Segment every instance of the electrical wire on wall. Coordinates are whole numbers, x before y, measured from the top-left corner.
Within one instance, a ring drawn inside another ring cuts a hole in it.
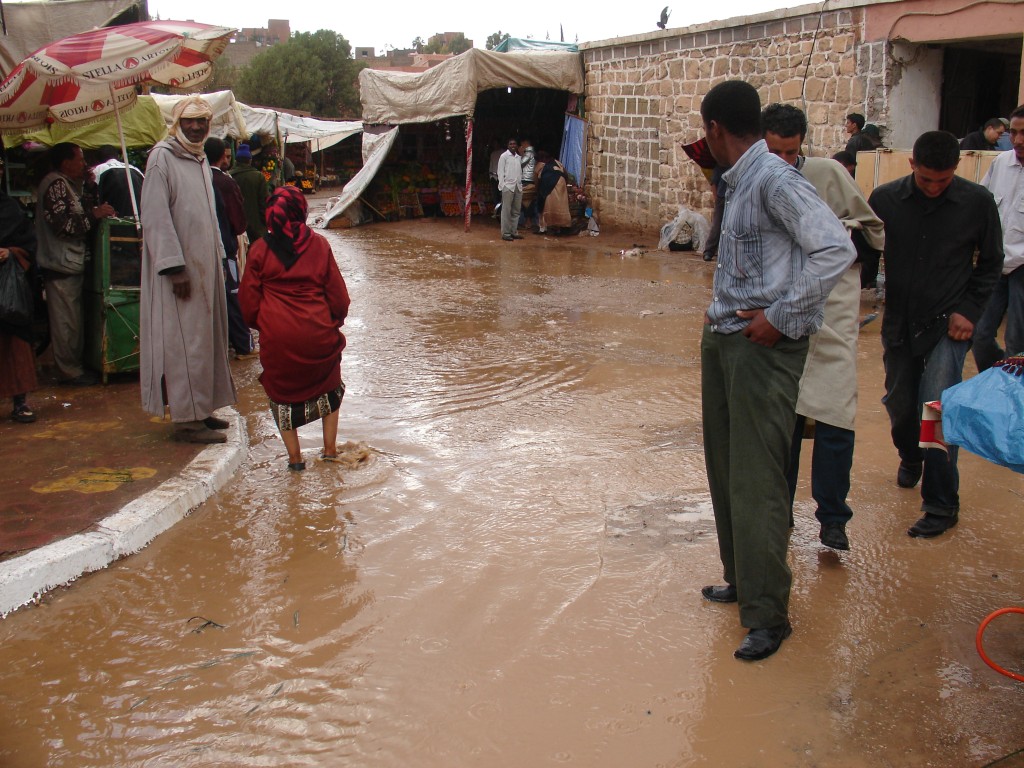
[[[809,69],[817,41],[821,31],[822,21],[826,6],[830,0],[823,0],[819,9],[816,27],[812,40],[811,48],[808,54],[801,83],[801,107],[805,115],[808,114],[805,89],[809,73]],[[809,132],[805,142],[807,146],[808,155],[810,155],[813,144]]]

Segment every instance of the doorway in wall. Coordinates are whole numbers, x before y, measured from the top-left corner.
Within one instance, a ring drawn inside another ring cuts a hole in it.
[[[1017,105],[1020,82],[1022,38],[953,42],[944,46],[943,77],[939,128],[951,132],[960,137],[978,129],[990,118],[1007,116]]]

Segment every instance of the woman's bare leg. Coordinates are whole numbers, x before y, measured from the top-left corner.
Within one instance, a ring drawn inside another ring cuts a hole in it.
[[[324,457],[331,457],[337,455],[337,438],[340,409],[338,409],[323,418]]]
[[[280,432],[284,443],[288,452],[288,459],[291,464],[302,462],[302,458],[299,439],[297,434],[297,430],[294,429],[290,430],[281,430]]]

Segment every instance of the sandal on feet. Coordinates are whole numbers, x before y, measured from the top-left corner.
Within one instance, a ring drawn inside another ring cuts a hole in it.
[[[339,456],[335,455],[328,456],[323,453],[321,453],[317,460],[321,462],[332,463],[343,463]]]
[[[306,465],[304,461],[289,463],[287,468],[291,471],[299,472],[306,469]]]
[[[36,421],[36,414],[30,409],[28,405],[23,403],[23,404],[16,406],[13,410],[10,418],[14,421],[20,423],[32,423]]]

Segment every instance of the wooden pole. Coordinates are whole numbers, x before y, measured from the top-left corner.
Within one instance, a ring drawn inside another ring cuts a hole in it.
[[[466,232],[469,232],[470,228],[472,204],[472,170],[473,150],[472,146],[473,136],[473,127],[474,121],[471,115],[467,118],[466,135],[466,166],[465,199],[464,226]]]

